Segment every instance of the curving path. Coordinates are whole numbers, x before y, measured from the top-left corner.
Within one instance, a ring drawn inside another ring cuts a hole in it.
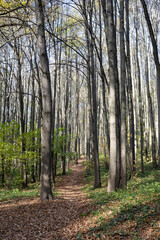
[[[85,195],[82,191],[83,183],[83,177],[84,171],[83,164],[84,158],[79,160],[79,164],[75,165],[72,164],[72,171],[69,175],[61,176],[56,191],[61,194],[57,196],[55,200],[51,201],[41,201],[37,198],[33,200],[29,199],[25,200],[14,201],[10,203],[2,202],[0,205],[0,239],[5,240],[37,240],[41,239],[52,240],[62,240],[77,239],[75,236],[79,231],[84,229],[87,222],[87,217],[84,217],[95,207],[90,205]]]

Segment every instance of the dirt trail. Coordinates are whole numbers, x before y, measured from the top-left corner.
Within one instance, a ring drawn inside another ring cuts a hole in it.
[[[84,182],[83,183],[84,169],[83,164],[84,158],[83,158],[78,161],[79,163],[76,165],[72,164],[72,172],[64,177],[63,175],[62,180],[61,179],[59,186],[57,186],[57,191],[61,193],[62,194],[61,199],[63,199],[71,201],[76,202],[84,200],[85,196],[85,195],[82,191],[82,189]]]
[[[87,219],[83,216],[90,212],[93,207],[91,207],[85,195],[82,191],[83,183],[83,177],[84,171],[83,163],[84,159],[81,159],[77,165],[72,165],[72,172],[67,175],[60,177],[61,179],[57,186],[56,191],[61,194],[57,196],[53,201],[41,201],[37,198],[33,200],[29,199],[25,200],[14,201],[10,203],[4,202],[0,204],[0,239],[5,240],[18,240],[22,239],[33,240],[41,239],[52,240],[59,240],[78,239],[74,236],[87,224]]]

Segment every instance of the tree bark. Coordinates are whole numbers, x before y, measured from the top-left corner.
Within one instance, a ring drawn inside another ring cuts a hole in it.
[[[160,65],[158,53],[158,49],[157,44],[153,30],[151,22],[148,11],[147,6],[145,2],[145,0],[141,0],[142,5],[144,10],[145,17],[147,24],[151,40],[153,48],[153,52],[154,58],[155,63],[157,72],[157,94],[158,110],[158,164],[160,168]]]
[[[91,66],[90,70],[91,78],[91,84],[92,108],[91,114],[92,122],[92,156],[94,164],[94,176],[95,174],[94,183],[94,188],[97,188],[101,186],[100,170],[99,161],[98,143],[97,124],[97,101],[96,82],[96,76],[95,67],[94,52],[94,48],[92,40],[93,36],[92,37],[93,32],[92,19],[92,9],[91,2],[89,2],[89,11],[90,19],[89,17],[90,23],[90,29],[91,29],[90,33],[91,37],[90,46],[90,54]]]
[[[40,64],[40,74],[42,90],[42,116],[41,137],[42,152],[41,167],[41,188],[40,199],[42,200],[53,199],[53,196],[51,188],[51,124],[52,105],[51,86],[50,75],[49,66],[49,62],[47,54],[46,45],[44,26],[44,15],[43,11],[42,2],[41,0],[36,0],[36,8],[37,12],[36,16],[37,26],[37,41],[38,49]]]
[[[136,34],[136,60],[137,64],[138,84],[138,89],[139,105],[139,113],[140,129],[140,138],[141,154],[141,171],[142,175],[144,172],[144,168],[143,153],[144,142],[143,129],[143,108],[142,99],[141,82],[141,75],[140,70],[139,57],[138,55],[139,51],[138,38],[138,34],[137,25],[135,26]]]
[[[110,115],[110,166],[109,170],[108,187],[108,191],[109,193],[116,190],[116,183],[117,163],[117,128],[116,107],[116,89],[117,73],[118,69],[114,70],[117,66],[117,55],[116,46],[115,29],[113,15],[113,4],[112,0],[102,0],[102,4],[104,20],[106,39],[108,51],[109,67],[110,87],[109,99],[110,99],[109,105]]]
[[[75,120],[75,129],[76,133],[75,142],[75,163],[78,164],[78,149],[79,133],[79,84],[80,86],[79,82],[79,78],[77,58],[76,59],[76,96],[75,100],[76,98],[75,106],[76,104],[75,109],[75,115],[76,113]]]
[[[127,57],[126,62],[127,71],[128,89],[128,95],[129,113],[129,123],[130,141],[130,150],[131,154],[130,154],[129,158],[131,158],[131,160],[130,162],[132,163],[131,168],[131,175],[132,177],[136,169],[135,166],[135,146],[134,142],[135,138],[134,125],[134,119],[133,102],[133,94],[132,81],[131,70],[130,53],[130,47],[129,24],[129,0],[125,0],[126,6],[126,50],[127,54],[126,57]]]
[[[146,79],[147,95],[149,108],[149,112],[150,120],[151,128],[152,144],[152,155],[153,167],[155,168],[157,167],[156,158],[156,146],[155,148],[156,140],[155,128],[154,113],[152,104],[152,100],[150,92],[149,83],[148,66],[148,59],[147,57],[146,62],[145,75]]]
[[[123,189],[125,189],[127,184],[127,167],[126,148],[127,133],[126,130],[126,77],[125,58],[125,51],[124,32],[124,0],[120,0],[120,49],[121,67],[121,184]]]

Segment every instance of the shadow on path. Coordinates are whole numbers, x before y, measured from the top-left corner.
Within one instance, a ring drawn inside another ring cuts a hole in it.
[[[5,240],[24,240],[41,239],[64,240],[73,239],[72,236],[75,236],[83,225],[83,216],[89,214],[94,207],[90,205],[85,195],[82,191],[83,183],[83,179],[84,169],[83,164],[84,158],[79,160],[79,164],[75,165],[72,165],[72,171],[70,174],[62,176],[56,188],[57,192],[61,193],[55,200],[51,201],[41,201],[37,198],[33,200],[28,199],[18,201],[14,201],[10,203],[3,202],[0,206],[0,239]]]

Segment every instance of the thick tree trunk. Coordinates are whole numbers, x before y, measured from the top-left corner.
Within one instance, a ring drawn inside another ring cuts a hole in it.
[[[42,87],[42,117],[41,138],[42,151],[41,168],[41,188],[40,199],[43,200],[49,199],[53,199],[53,196],[51,188],[51,121],[52,107],[51,86],[50,77],[49,66],[49,62],[47,54],[46,45],[44,26],[44,16],[43,12],[42,1],[40,0],[36,0],[36,7],[37,13],[36,17],[37,23],[37,40],[38,50],[40,62],[40,75]]]
[[[112,0],[102,0],[102,4],[104,20],[106,38],[108,51],[109,65],[110,88],[110,92],[109,96],[110,102],[109,101],[110,113],[110,166],[109,170],[108,187],[108,191],[109,193],[116,190],[116,183],[117,163],[117,128],[116,107],[117,104],[116,99],[116,91],[117,73],[117,69],[115,70],[117,66],[117,55],[116,46],[115,29],[113,15],[113,4]]]

